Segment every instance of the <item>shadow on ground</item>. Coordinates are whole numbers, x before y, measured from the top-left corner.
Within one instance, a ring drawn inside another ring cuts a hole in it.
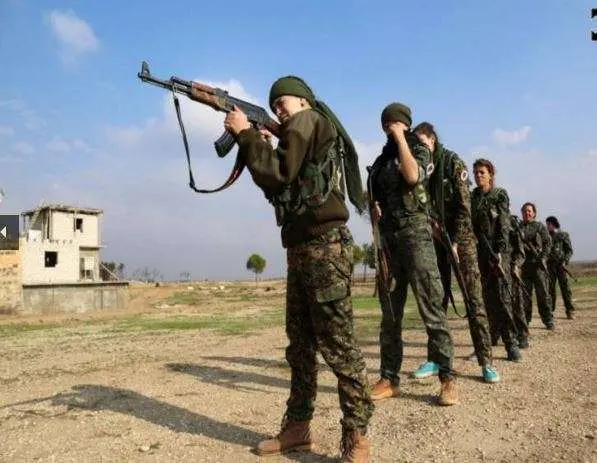
[[[105,410],[129,415],[168,429],[172,431],[201,435],[219,441],[253,448],[259,441],[270,436],[252,431],[234,424],[222,422],[198,413],[148,397],[131,390],[100,385],[84,384],[71,387],[74,392],[61,393],[47,398],[32,399],[26,402],[37,403],[49,400],[53,406],[66,406],[68,410],[87,410],[100,411]],[[311,452],[290,454],[285,458],[299,462],[331,462],[335,460],[325,455]],[[2,408],[25,404],[24,403],[8,405]]]
[[[211,366],[187,363],[170,363],[165,366],[172,371],[184,373],[194,376],[200,380],[209,383],[236,390],[269,392],[249,385],[254,384],[280,388],[286,390],[290,390],[290,380],[264,375],[257,373],[235,370],[231,370],[216,366]],[[337,389],[328,386],[318,385],[318,392],[337,394]]]

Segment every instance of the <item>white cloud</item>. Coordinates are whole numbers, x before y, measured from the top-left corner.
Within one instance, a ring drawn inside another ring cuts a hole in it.
[[[82,151],[87,152],[93,151],[93,150],[87,143],[82,140],[78,139],[76,139],[72,141],[71,145],[74,150]]]
[[[20,154],[25,155],[29,155],[34,153],[35,149],[33,145],[27,142],[20,141],[15,143],[12,146],[12,150]]]
[[[94,149],[97,155],[72,164],[66,170],[56,169],[36,178],[35,184],[19,194],[22,209],[33,207],[42,197],[48,201],[102,208],[105,212],[102,222],[102,237],[106,247],[102,252],[103,259],[124,261],[129,272],[144,266],[159,268],[166,278],[178,278],[181,271],[189,270],[194,278],[247,278],[246,259],[252,252],[259,252],[267,261],[264,277],[284,275],[285,257],[272,209],[246,171],[232,187],[221,193],[210,195],[198,195],[189,188],[184,150],[170,94],[148,86],[147,93],[163,101],[159,116],[128,127],[107,127],[103,144]],[[236,148],[224,159],[217,158],[212,142],[222,133],[224,115],[181,96],[180,100],[185,124],[189,137],[195,180],[199,188],[212,188],[220,185],[227,177],[234,162]],[[234,96],[260,104],[237,80],[214,84],[229,91]],[[70,153],[56,158],[58,162],[65,162],[76,154],[75,141],[58,136],[56,141],[67,143],[71,149]],[[13,191],[18,185],[8,185]]]
[[[0,101],[0,107],[5,108],[13,113],[21,119],[23,126],[30,130],[35,131],[46,125],[46,121],[38,115],[36,111],[28,107],[28,106],[24,101],[17,99],[11,99],[9,100]]]
[[[1,126],[0,124],[0,136],[13,136],[14,134],[14,130],[12,127],[8,126]]]
[[[511,131],[507,131],[501,128],[497,128],[493,131],[492,136],[492,140],[496,143],[502,145],[517,145],[527,140],[529,135],[532,130],[530,126],[526,125],[518,129]]]
[[[101,45],[91,26],[84,20],[80,18],[71,10],[66,11],[54,10],[49,13],[47,19],[53,34],[58,40],[60,47],[60,53],[61,57],[64,61],[69,62],[89,52],[97,51]]]
[[[588,150],[587,155],[590,157],[597,157],[597,148],[593,149]]]
[[[52,140],[46,143],[45,147],[50,151],[58,153],[66,153],[71,151],[71,145],[60,137],[55,136]]]

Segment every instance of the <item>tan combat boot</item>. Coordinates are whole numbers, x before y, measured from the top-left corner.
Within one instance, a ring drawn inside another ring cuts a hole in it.
[[[358,429],[343,429],[342,441],[341,443],[342,463],[371,463],[370,449],[370,445],[368,440]]]
[[[256,449],[257,455],[272,455],[294,451],[306,451],[311,450],[313,444],[310,429],[310,421],[297,421],[284,419],[280,432],[276,437],[259,442]]]
[[[396,397],[399,392],[399,388],[395,385],[388,379],[383,379],[378,380],[377,382],[371,390],[371,399],[375,401],[378,400],[382,400],[388,398]]]
[[[446,406],[458,404],[458,395],[456,385],[456,380],[453,378],[446,378],[441,383],[441,390],[438,401],[439,405]]]

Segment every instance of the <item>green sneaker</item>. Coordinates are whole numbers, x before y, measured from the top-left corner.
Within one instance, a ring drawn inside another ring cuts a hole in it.
[[[435,362],[427,361],[419,366],[419,368],[412,373],[412,377],[417,379],[421,379],[433,376],[439,374],[439,367]]]
[[[500,381],[500,377],[499,374],[495,368],[491,365],[487,365],[482,368],[482,375],[485,382],[490,383],[495,383]]]

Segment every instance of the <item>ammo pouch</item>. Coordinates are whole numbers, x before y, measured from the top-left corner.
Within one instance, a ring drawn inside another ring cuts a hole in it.
[[[427,192],[423,183],[418,183],[415,187],[404,192],[403,198],[405,209],[410,212],[414,212],[422,210],[425,211],[427,210],[428,196]]]
[[[333,189],[343,195],[344,189],[342,174],[342,168],[344,145],[341,137],[337,137],[335,142],[330,146],[323,161],[318,163],[311,159],[305,162],[296,180],[285,186],[279,194],[268,198],[275,210],[277,226],[282,226],[289,222],[291,218],[302,214],[309,210],[313,210],[325,203]]]

